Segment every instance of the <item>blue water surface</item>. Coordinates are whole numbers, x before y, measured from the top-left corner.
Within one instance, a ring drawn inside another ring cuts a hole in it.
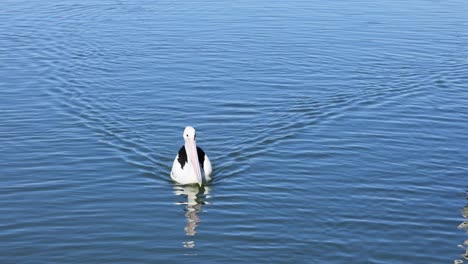
[[[0,263],[403,263],[467,263],[468,117],[468,5],[464,0],[366,1],[264,1],[194,1],[48,0],[42,1],[6,0],[0,7]],[[182,131],[187,124],[197,128],[197,141],[213,161],[214,182],[202,188],[174,184],[169,177],[173,159],[183,142]]]

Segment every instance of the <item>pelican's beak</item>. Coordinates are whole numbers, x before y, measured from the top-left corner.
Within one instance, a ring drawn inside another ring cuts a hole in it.
[[[190,140],[186,140],[186,144],[185,145],[188,156],[189,162],[192,166],[197,179],[197,181],[200,187],[202,186],[202,178],[200,166],[198,156],[196,144],[196,141],[192,139],[188,139]]]

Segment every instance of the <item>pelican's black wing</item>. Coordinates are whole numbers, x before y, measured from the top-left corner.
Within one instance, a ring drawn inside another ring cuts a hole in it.
[[[182,170],[187,162],[187,154],[185,148],[185,146],[182,146],[179,151],[178,154],[178,162],[180,163]],[[197,147],[197,151],[198,159],[202,169],[203,169],[205,156],[205,152],[199,147]]]

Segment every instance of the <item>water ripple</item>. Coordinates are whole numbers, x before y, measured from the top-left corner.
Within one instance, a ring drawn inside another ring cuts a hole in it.
[[[3,244],[0,254],[5,262],[72,262],[79,258],[83,263],[154,262],[170,259],[174,262],[243,262],[254,259],[258,262],[393,263],[445,262],[466,260],[465,207],[461,218],[457,212],[466,200],[459,195],[465,187],[468,101],[465,89],[468,74],[466,16],[459,0],[440,3],[420,0],[410,3],[385,1],[377,4],[363,1],[352,3],[301,1],[290,2],[214,1],[179,2],[142,0],[137,3],[109,0],[99,2],[67,0],[63,1],[8,1],[0,11],[0,76],[0,142],[2,187],[0,191],[0,232]],[[174,156],[182,143],[181,132],[186,124],[197,127],[199,142],[214,164],[214,182],[202,188],[170,184],[169,171]]]

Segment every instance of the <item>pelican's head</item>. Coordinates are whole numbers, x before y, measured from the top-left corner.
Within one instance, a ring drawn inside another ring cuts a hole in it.
[[[202,183],[202,178],[200,166],[197,149],[196,142],[196,132],[194,128],[190,126],[187,126],[184,131],[183,137],[184,137],[185,144],[185,148],[187,155],[189,166],[191,166],[195,175],[196,175],[197,181],[200,187],[201,187]]]
[[[196,139],[196,132],[194,128],[190,126],[187,126],[184,130],[183,135],[185,142],[193,140],[194,142]]]

